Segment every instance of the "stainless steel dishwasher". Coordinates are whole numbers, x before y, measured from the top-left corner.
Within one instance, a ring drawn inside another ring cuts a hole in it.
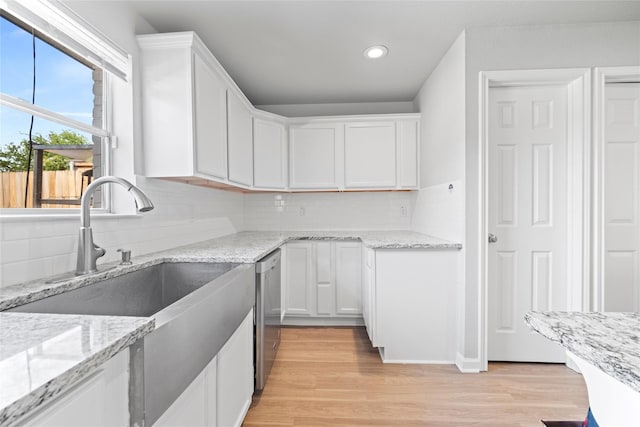
[[[261,391],[264,387],[275,359],[280,340],[281,310],[281,250],[277,249],[256,263],[256,276],[255,343],[255,391]]]

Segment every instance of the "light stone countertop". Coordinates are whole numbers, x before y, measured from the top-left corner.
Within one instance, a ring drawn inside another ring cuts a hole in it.
[[[44,279],[0,288],[0,311],[6,309],[84,286],[109,278],[118,276],[164,262],[209,262],[254,263],[289,241],[296,240],[352,240],[361,241],[365,247],[376,249],[403,249],[456,250],[462,248],[461,244],[410,231],[283,231],[279,232],[261,231],[247,231],[150,254],[137,256],[132,254],[133,265],[120,266],[116,263],[98,264],[99,273],[78,277],[70,277],[49,283]]]
[[[58,395],[114,355],[154,329],[154,319],[145,318],[75,315],[0,313],[0,426],[16,420],[45,402]],[[0,288],[0,311],[128,273],[164,262],[211,262],[254,263],[287,242],[295,240],[361,241],[365,247],[376,249],[405,249],[456,250],[461,248],[461,244],[409,231],[285,231],[281,232],[247,231],[146,255],[133,256],[131,265],[121,266],[116,263],[98,264],[99,273],[74,278],[71,274]],[[18,359],[25,361],[38,345],[57,339],[66,332],[79,327],[97,332],[83,335],[99,335],[102,339],[93,343],[61,342],[62,349],[81,349],[86,347],[86,351],[73,354],[63,363],[48,360],[43,356],[44,364],[17,367]],[[30,386],[29,377],[40,379]]]
[[[15,313],[0,313],[0,426],[10,425],[38,407],[59,395],[71,386],[103,364],[112,357],[154,329],[154,319],[140,317],[68,315]]]
[[[640,313],[562,312],[531,312],[526,314],[525,319],[526,323],[534,330],[547,338],[560,344],[577,356],[597,367],[607,374],[640,393]]]

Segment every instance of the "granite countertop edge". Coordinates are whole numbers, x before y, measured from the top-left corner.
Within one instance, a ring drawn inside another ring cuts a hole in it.
[[[114,356],[155,329],[155,320],[151,318],[135,318],[142,322],[103,348],[98,350],[62,373],[54,376],[48,381],[17,400],[0,409],[0,425],[11,425],[42,406],[48,403],[86,377]],[[85,316],[88,318],[97,316]]]
[[[570,312],[530,312],[525,314],[525,322],[535,331],[541,335],[559,344],[572,353],[589,363],[595,366],[613,378],[628,386],[640,394],[640,347],[638,343],[640,339],[640,332],[636,333],[635,338],[612,336],[611,331],[611,325],[600,326],[604,322],[611,321],[616,323],[621,321],[626,322],[633,320],[636,328],[625,328],[618,332],[633,333],[640,325],[640,315],[636,313]],[[576,318],[583,322],[592,323],[591,328],[587,329],[567,325],[571,318]],[[603,328],[604,335],[596,333],[597,328]],[[632,345],[635,341],[635,348],[631,351],[625,346]]]
[[[461,244],[415,232],[401,231],[303,231],[270,232],[252,231],[254,232],[241,232],[136,257],[131,265],[120,265],[116,262],[101,264],[97,273],[84,276],[60,278],[55,276],[45,282],[41,279],[21,284],[11,285],[0,289],[0,311],[5,310],[51,296],[69,291],[165,262],[218,262],[243,264],[256,262],[285,243],[296,240],[341,241],[347,240],[360,241],[365,247],[373,249],[413,249],[436,250],[458,250],[462,248]]]

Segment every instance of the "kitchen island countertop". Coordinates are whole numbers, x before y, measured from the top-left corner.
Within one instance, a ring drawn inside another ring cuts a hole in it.
[[[595,366],[610,376],[640,393],[640,313],[562,312],[531,312],[526,314],[525,321],[533,329],[547,338],[560,344],[572,353]]]

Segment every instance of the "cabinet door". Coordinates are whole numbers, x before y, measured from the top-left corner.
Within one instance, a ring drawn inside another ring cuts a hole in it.
[[[316,310],[317,316],[331,316],[335,313],[334,294],[334,245],[330,242],[315,242],[315,262]]]
[[[373,249],[363,247],[363,254],[364,258],[363,267],[362,298],[362,307],[363,317],[366,329],[373,346],[376,346],[375,324],[376,318],[375,293],[375,253]]]
[[[196,142],[195,161],[197,173],[225,179],[227,175],[227,123],[226,100],[226,88],[223,82],[212,68],[198,55],[194,54],[194,78],[195,138]]]
[[[188,426],[192,427],[201,426],[208,426],[206,414],[207,403],[206,398],[207,386],[206,375],[207,371],[205,368],[192,382],[152,426],[157,427],[171,427]]]
[[[313,298],[312,289],[312,263],[313,247],[312,243],[304,242],[295,242],[286,244],[285,281],[285,315],[311,315]]]
[[[211,361],[153,425],[153,427],[178,427],[187,426],[194,427],[198,426],[215,427],[217,422],[216,416],[217,360],[215,356]]]
[[[361,244],[356,242],[335,242],[336,264],[336,314],[341,314],[356,315],[362,313],[362,253]]]
[[[258,119],[254,119],[254,184],[256,188],[279,189],[286,189],[286,169],[287,165],[286,130],[284,126],[279,123]]]
[[[396,131],[394,122],[376,122],[372,123],[351,123],[346,125],[345,134],[345,161],[345,188],[392,188],[396,186]]]
[[[341,155],[343,144],[342,125],[331,124],[315,125],[291,126],[289,151],[290,157],[290,188],[309,188],[338,189],[341,185],[340,175],[342,170]]]
[[[228,169],[230,181],[249,186],[253,186],[253,129],[252,116],[248,108],[244,105],[239,97],[232,91],[228,91],[227,105],[228,119]]]
[[[407,189],[413,189],[418,188],[419,184],[418,180],[419,150],[419,122],[416,120],[397,121],[398,155],[398,163],[399,177],[398,184],[400,188]]]
[[[253,311],[252,309],[240,326],[229,339],[217,356],[217,425],[223,427],[240,427],[249,408],[253,392],[254,379],[253,362]]]
[[[95,373],[85,379],[31,417],[18,424],[21,426],[70,426],[124,426],[129,424],[128,391],[129,376],[128,375],[129,351],[127,349],[117,354],[108,361]]]

